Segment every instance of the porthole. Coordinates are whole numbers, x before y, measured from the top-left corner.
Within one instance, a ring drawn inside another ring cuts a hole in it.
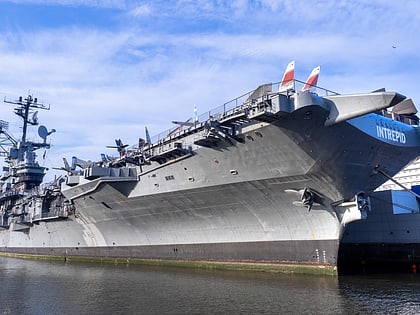
[[[106,208],[111,209],[112,209],[107,203],[103,202],[101,202]]]
[[[240,143],[245,143],[245,139],[241,136],[237,136],[236,140]]]

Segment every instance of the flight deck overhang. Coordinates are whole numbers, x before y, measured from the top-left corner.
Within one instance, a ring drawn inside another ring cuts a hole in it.
[[[367,114],[383,110],[384,109],[395,105],[403,101],[407,97],[395,92],[376,92],[374,93],[352,95],[345,95],[325,96],[324,99],[329,100],[331,105],[330,113],[325,123],[326,127],[334,124],[354,118]]]

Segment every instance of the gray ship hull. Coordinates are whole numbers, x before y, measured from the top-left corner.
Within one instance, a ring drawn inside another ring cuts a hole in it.
[[[339,243],[346,223],[359,219],[368,203],[367,195],[386,180],[376,169],[380,168],[392,176],[418,155],[419,146],[416,129],[395,121],[404,136],[404,142],[396,141],[395,130],[387,138],[376,133],[385,117],[352,110],[348,100],[368,104],[361,109],[369,113],[388,106],[401,97],[396,94],[370,94],[357,98],[330,97],[323,99],[311,93],[296,93],[293,103],[284,94],[270,99],[270,113],[265,109],[267,96],[263,96],[261,103],[252,102],[252,107],[238,107],[222,117],[214,124],[213,118],[193,128],[169,135],[147,149],[148,162],[135,167],[117,168],[92,167],[85,169],[83,176],[69,176],[61,191],[76,209],[69,216],[12,223],[0,233],[0,251],[4,253],[106,258],[239,262],[282,264],[296,264],[324,267],[337,265]],[[213,136],[202,136],[202,131],[213,132]]]
[[[83,209],[74,218],[49,222],[41,222],[32,226],[28,233],[19,231],[0,233],[2,249],[8,252],[71,256],[144,258],[153,259],[178,259],[265,262],[312,263],[335,265],[337,257],[337,249],[340,226],[335,214],[325,210],[314,209],[309,212],[305,207],[294,206],[289,196],[276,193],[281,190],[281,185],[256,183],[242,183],[213,187],[211,195],[204,189],[142,197],[126,198],[110,185],[102,185],[96,192],[85,199],[83,207],[78,205],[78,209]],[[94,200],[102,200],[99,207]],[[283,204],[276,204],[281,200]]]

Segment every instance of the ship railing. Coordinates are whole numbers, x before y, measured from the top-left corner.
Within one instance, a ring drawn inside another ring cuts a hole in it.
[[[244,104],[246,99],[251,95],[253,91],[250,92],[227,102],[222,105],[212,109],[198,116],[195,122],[193,122],[194,125],[187,128],[184,126],[177,126],[160,133],[150,138],[153,145],[164,142],[169,138],[174,138],[183,134],[185,134],[193,130],[200,129],[202,128],[204,123],[210,119],[216,119],[224,116],[228,113],[234,110],[240,110],[241,107],[245,107]]]
[[[178,126],[164,131],[150,138],[153,145],[154,144],[162,140],[166,139],[169,135],[178,134],[188,129],[193,128],[201,127],[202,122],[208,121],[208,120],[227,116],[231,113],[234,113],[243,109],[248,106],[251,101],[250,97],[256,90],[256,89],[246,93],[210,110],[203,113],[197,116],[197,120],[192,122],[196,125],[188,128],[184,127],[181,128]],[[339,95],[339,93],[324,88],[319,86],[313,86],[312,91],[321,96]],[[297,90],[301,90],[305,84],[305,82],[295,79],[293,83],[293,87],[286,93],[292,93]],[[266,84],[267,86],[271,85],[271,91],[278,91],[281,82],[275,82],[277,83]],[[179,128],[179,131],[175,130]],[[194,119],[193,117],[190,121]]]
[[[312,85],[310,89],[313,92],[320,96],[333,96],[338,95],[340,94],[336,92],[316,85]],[[295,79],[293,83],[293,87],[292,90],[294,91],[298,91],[302,90],[306,82]],[[281,83],[281,81],[274,84],[272,85],[276,85],[276,91],[278,91],[279,86]]]

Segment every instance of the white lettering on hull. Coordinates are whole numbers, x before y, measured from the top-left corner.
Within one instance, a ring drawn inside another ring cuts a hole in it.
[[[378,137],[383,139],[392,141],[404,144],[406,143],[406,137],[404,133],[405,132],[395,130],[377,125],[376,128]]]

